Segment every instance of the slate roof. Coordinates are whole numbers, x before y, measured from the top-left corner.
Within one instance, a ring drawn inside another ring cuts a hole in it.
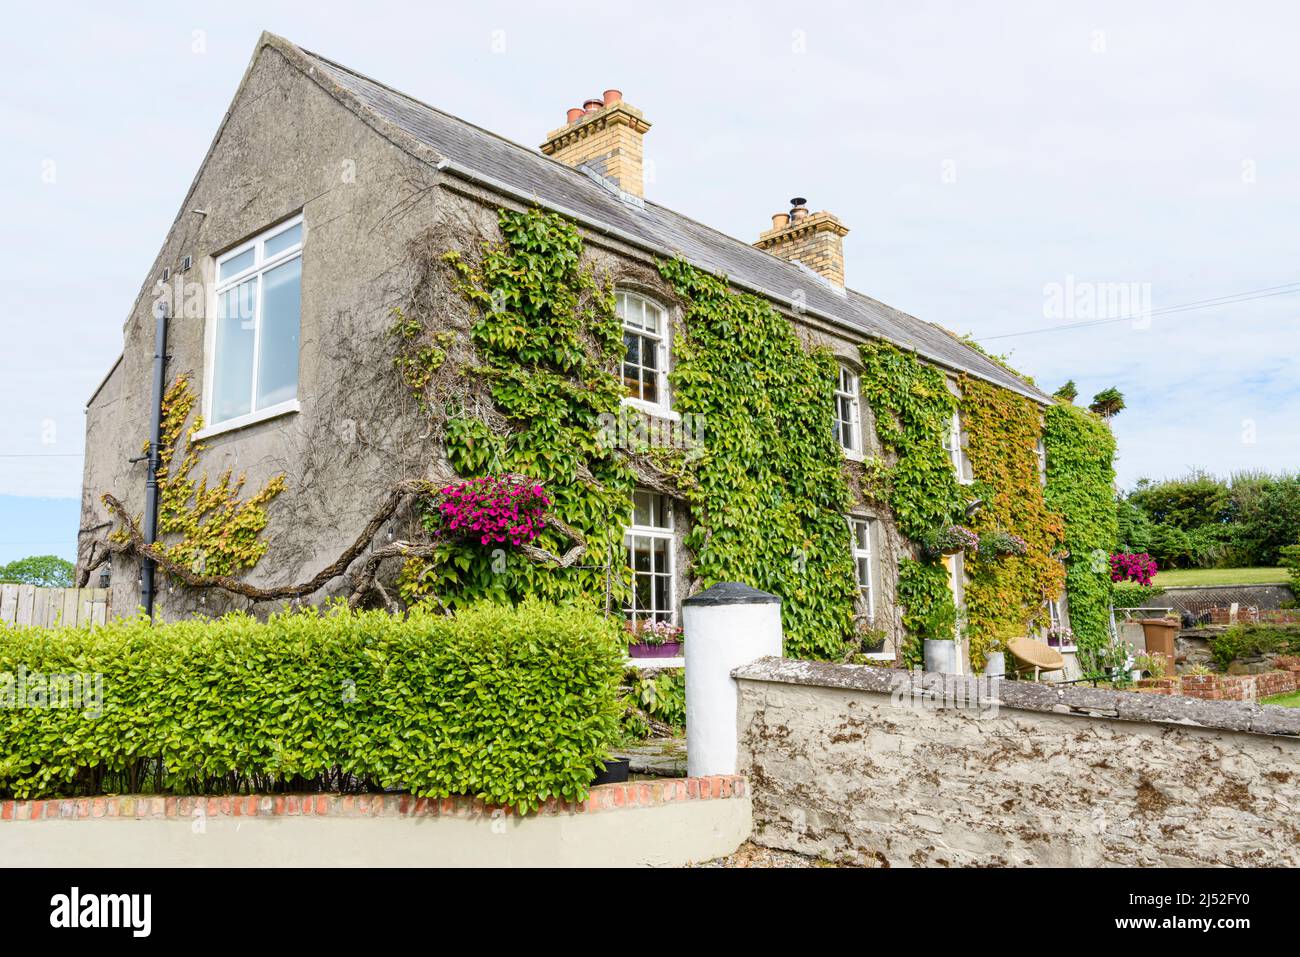
[[[627,202],[587,174],[428,105],[339,64],[271,35],[265,40],[285,52],[291,60],[301,58],[314,76],[317,71],[344,93],[343,102],[352,102],[451,162],[536,199],[542,205],[568,212],[682,257],[694,265],[726,274],[731,280],[785,303],[801,291],[810,313],[823,315],[836,323],[912,350],[930,359],[1048,403],[1050,398],[933,323],[925,322],[851,289],[843,296],[804,269],[648,200],[643,208]]]

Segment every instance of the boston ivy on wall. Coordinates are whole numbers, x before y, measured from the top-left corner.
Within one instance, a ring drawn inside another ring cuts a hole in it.
[[[1064,517],[1064,545],[1069,553],[1066,563],[1066,586],[1071,624],[1085,670],[1089,669],[1092,656],[1109,645],[1109,610],[1112,588],[1107,557],[1115,547],[1118,531],[1113,497],[1115,437],[1102,419],[1090,412],[1062,400],[1046,410],[1044,436],[1047,453],[1046,503]]]
[[[942,439],[958,402],[947,386],[944,375],[915,356],[884,342],[874,341],[861,345],[863,398],[873,413],[877,435],[892,461],[887,481],[881,483],[887,490],[885,498],[901,533],[917,544],[924,541],[937,530],[953,523],[963,513],[966,501]],[[896,596],[903,607],[903,625],[909,635],[901,656],[908,665],[921,664],[921,640],[953,637],[957,613],[948,584],[950,574],[938,557],[901,558]]]
[[[685,489],[694,524],[685,541],[694,557],[694,573],[706,586],[724,580],[740,581],[781,596],[786,655],[805,658],[839,657],[852,633],[856,587],[845,518],[851,503],[841,453],[831,428],[836,362],[826,350],[807,351],[790,323],[760,297],[731,291],[725,279],[702,272],[678,259],[660,263],[659,272],[685,302],[684,328],[674,342],[675,362],[670,376],[676,410],[704,417],[706,435],[703,454],[690,466],[694,481]]]
[[[965,565],[969,577],[965,590],[966,616],[972,666],[981,669],[987,653],[999,639],[1021,635],[1046,618],[1045,602],[1062,594],[1066,571],[1056,555],[1065,534],[1061,516],[1047,506],[1035,447],[1040,437],[1041,407],[1032,400],[970,376],[960,377],[963,432],[967,435],[966,449],[975,483],[969,491],[985,503],[968,524],[981,535],[1003,531],[1021,537],[1026,543],[1025,554],[995,557],[981,553]]]
[[[193,438],[203,428],[202,416],[196,416],[186,429],[197,398],[187,375],[178,376],[163,394],[159,473],[158,533],[164,557],[198,574],[210,576],[230,576],[253,569],[265,553],[269,543],[260,536],[269,522],[265,507],[283,491],[287,480],[279,474],[248,499],[240,499],[247,479],[243,474],[236,479],[228,469],[211,484],[206,474],[196,479],[193,474],[204,446]],[[127,529],[119,528],[112,538],[119,543],[128,541]]]
[[[352,548],[308,582],[264,590],[226,579],[216,584],[255,599],[311,595],[371,547],[371,558],[406,556],[397,589],[408,604],[429,596],[452,608],[483,598],[513,603],[529,595],[556,602],[588,601],[616,614],[627,598],[630,579],[623,542],[633,488],[646,479],[645,458],[690,509],[684,541],[694,585],[739,580],[781,596],[788,656],[837,659],[854,634],[855,577],[844,516],[851,505],[850,476],[832,429],[836,360],[827,350],[807,349],[792,325],[760,297],[733,291],[725,280],[674,258],[657,266],[684,306],[670,377],[676,411],[704,425],[703,443],[690,448],[632,450],[609,443],[608,420],[641,415],[622,408],[622,331],[611,286],[586,265],[578,228],[559,216],[536,210],[498,212],[499,238],[485,243],[471,261],[456,251],[441,256],[461,295],[474,308],[469,330],[473,358],[451,362],[453,340],[427,308],[395,314],[396,371],[431,421],[439,416],[449,468],[462,479],[509,474],[545,486],[552,520],[533,543],[542,556],[577,555],[576,561],[545,560],[444,535],[428,479],[401,483]],[[1110,462],[1115,445],[1103,423],[1078,409],[1048,409],[1049,483],[1044,499],[1034,449],[1040,412],[1034,402],[967,377],[962,404],[976,486],[962,488],[942,439],[958,403],[942,372],[885,342],[862,344],[862,392],[888,460],[872,459],[854,473],[863,497],[888,507],[903,535],[919,546],[963,517],[970,496],[987,500],[975,529],[1023,537],[1027,552],[993,563],[969,562],[968,625],[975,664],[1002,629],[1029,621],[1059,586],[1062,570],[1052,557],[1063,538],[1072,555],[1068,574],[1072,615],[1081,645],[1103,639],[1108,583],[1090,570],[1089,552],[1114,544]],[[266,505],[285,487],[281,476],[242,501],[243,478],[191,479],[200,446],[189,442],[201,422],[184,431],[195,398],[183,378],[167,394],[160,522],[174,566],[200,566],[209,579],[246,572],[265,552]],[[900,559],[897,594],[908,639],[902,653],[908,664],[920,663],[920,639],[952,637],[957,618],[945,567],[932,551]],[[376,549],[368,544],[407,495],[415,496],[431,540]],[[478,398],[448,409],[434,381],[471,382]],[[364,599],[376,565],[370,560],[349,601]]]
[[[529,595],[560,602],[583,598],[609,609],[621,607],[626,587],[622,542],[634,479],[625,462],[600,437],[600,416],[618,411],[623,386],[615,373],[622,355],[622,328],[614,310],[614,295],[582,262],[583,240],[574,226],[554,214],[501,210],[498,219],[502,239],[485,245],[476,263],[450,251],[443,259],[456,274],[458,290],[478,311],[470,332],[478,365],[463,372],[486,383],[494,410],[505,426],[494,430],[482,417],[454,410],[446,428],[446,451],[451,467],[464,479],[513,472],[543,485],[552,499],[551,513],[584,537],[587,549],[580,562],[566,567],[520,560],[505,549],[484,548],[462,541],[441,539],[433,555],[409,559],[399,580],[399,590],[409,602],[432,594],[451,608],[484,598],[515,602]],[[570,545],[553,523],[535,543],[559,555]],[[400,356],[419,355],[410,345],[418,333],[403,314],[396,331],[404,343]],[[430,506],[426,513],[429,530],[436,533],[440,522]],[[422,375],[407,385],[423,387]]]
[[[541,484],[552,497],[551,513],[584,537],[587,552],[571,567],[517,560],[510,551],[442,538],[434,549],[408,559],[398,583],[407,602],[431,595],[452,607],[481,598],[512,602],[531,594],[553,601],[590,600],[613,612],[622,607],[630,580],[622,542],[636,476],[627,454],[645,451],[611,447],[603,422],[630,414],[621,405],[622,330],[611,289],[583,264],[583,240],[575,226],[555,214],[499,211],[500,240],[486,243],[473,263],[455,251],[443,257],[457,277],[457,289],[478,312],[470,330],[477,364],[464,372],[488,384],[494,422],[471,412],[450,415],[445,429],[448,464],[463,478],[513,472]],[[787,653],[799,657],[838,657],[852,633],[856,589],[845,518],[850,498],[831,424],[835,367],[828,353],[806,351],[790,323],[759,297],[732,293],[726,282],[679,261],[660,262],[659,271],[687,305],[670,376],[676,411],[706,425],[702,447],[652,450],[656,468],[690,505],[690,525],[685,537],[693,578],[704,587],[721,580],[739,580],[782,596]],[[402,312],[393,331],[399,340],[398,370],[428,410],[426,371],[442,365],[443,354],[420,352],[426,337],[412,316]],[[548,528],[536,543],[557,554],[568,545]],[[440,524],[429,508],[429,532]]]

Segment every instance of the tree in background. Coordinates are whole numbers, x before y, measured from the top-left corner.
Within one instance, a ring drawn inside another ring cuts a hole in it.
[[[41,555],[19,559],[0,567],[0,582],[27,584],[45,587],[70,587],[72,583],[74,564],[55,555]]]
[[[1179,479],[1160,481],[1141,480],[1133,490],[1118,497],[1116,507],[1121,548],[1132,551],[1148,551],[1163,567],[1271,567],[1280,564],[1282,549],[1300,538],[1300,474],[1238,473],[1225,480],[1199,470]]]
[[[1054,394],[1054,397],[1061,399],[1072,404],[1078,395],[1078,390],[1074,380],[1069,378]]]
[[[1108,421],[1125,408],[1125,401],[1123,395],[1118,389],[1111,387],[1096,394],[1089,408],[1093,412],[1101,416]]]

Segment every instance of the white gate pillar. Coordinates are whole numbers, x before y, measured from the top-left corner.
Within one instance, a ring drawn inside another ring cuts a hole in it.
[[[685,645],[686,721],[688,772],[690,776],[733,774],[737,771],[738,717],[738,689],[730,671],[765,656],[781,656],[783,640],[779,597],[739,583],[725,582],[683,601],[683,622]]]

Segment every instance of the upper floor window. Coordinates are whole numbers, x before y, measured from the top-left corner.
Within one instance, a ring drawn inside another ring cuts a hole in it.
[[[855,567],[856,580],[861,600],[861,604],[866,613],[868,620],[874,620],[874,557],[872,543],[872,523],[870,519],[851,517],[848,519],[851,535],[851,544]]]
[[[625,613],[629,621],[673,622],[675,618],[674,553],[674,534],[673,501],[666,496],[638,489],[634,492],[631,522],[625,533],[625,542],[633,578],[632,592]]]
[[[972,481],[970,466],[963,445],[962,436],[963,436],[960,412],[954,409],[951,418],[944,429],[943,446],[951,461],[959,481],[964,482]]]
[[[668,408],[667,384],[668,358],[668,326],[666,312],[656,304],[636,294],[619,291],[616,295],[616,312],[623,325],[625,352],[622,370],[627,396],[634,401],[661,408]]]
[[[837,440],[846,453],[857,456],[862,453],[860,408],[859,401],[859,378],[849,367],[841,364],[838,369],[835,397],[835,420],[834,427]]]
[[[216,259],[216,315],[208,420],[213,425],[278,411],[296,401],[298,372],[301,294],[302,216],[297,216]]]
[[[1047,452],[1044,439],[1040,437],[1036,443],[1035,449],[1037,458],[1039,479],[1041,485],[1046,486],[1047,482]]]

